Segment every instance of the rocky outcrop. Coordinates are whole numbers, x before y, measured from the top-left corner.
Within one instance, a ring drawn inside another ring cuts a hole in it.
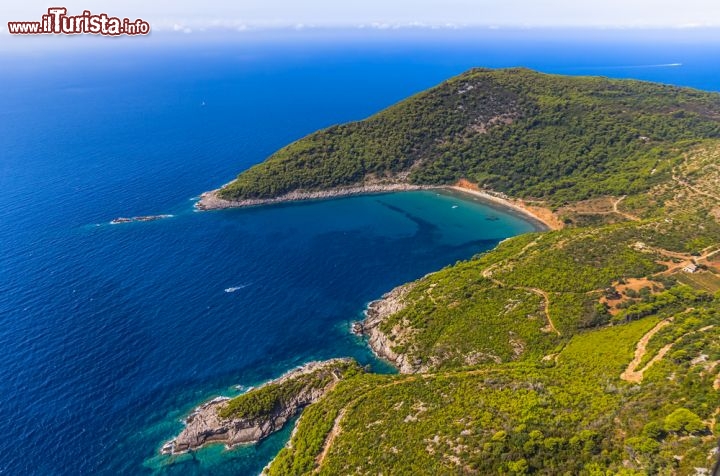
[[[167,218],[171,218],[174,216],[170,214],[163,214],[161,215],[152,215],[129,217],[119,217],[114,219],[110,221],[110,224],[117,225],[115,224],[120,224],[138,222],[146,222],[159,220]]]
[[[392,363],[402,373],[417,373],[420,369],[420,363],[411,361],[406,354],[398,354],[392,348],[403,335],[413,331],[404,325],[395,329],[388,335],[380,330],[381,324],[390,316],[400,311],[406,306],[405,297],[410,290],[414,287],[415,283],[411,283],[397,287],[384,295],[380,299],[372,302],[367,306],[366,317],[358,326],[354,326],[354,331],[367,337],[369,345],[376,355]]]
[[[431,189],[438,187],[415,185],[404,183],[370,183],[349,187],[344,187],[327,190],[313,191],[294,191],[278,197],[263,199],[248,199],[235,201],[223,199],[219,195],[219,189],[203,193],[195,206],[199,210],[210,210],[243,207],[308,200],[327,199],[347,196],[391,192]]]
[[[351,359],[333,359],[328,361],[308,363],[237,398],[247,398],[253,392],[267,391],[267,387],[290,388],[290,392],[278,392],[282,395],[269,412],[250,417],[223,417],[225,409],[236,400],[225,397],[217,397],[197,407],[185,420],[185,427],[178,436],[164,444],[160,453],[167,454],[180,454],[197,449],[211,443],[223,443],[229,447],[244,444],[256,443],[279,430],[304,407],[317,401],[325,395],[343,376],[344,371],[357,364]]]

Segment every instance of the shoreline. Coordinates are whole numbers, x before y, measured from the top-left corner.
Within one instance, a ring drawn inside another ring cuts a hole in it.
[[[366,345],[376,357],[387,362],[397,369],[400,374],[411,374],[419,372],[422,368],[418,363],[409,361],[406,354],[397,353],[393,350],[393,346],[402,333],[403,329],[397,327],[391,331],[389,335],[379,330],[380,325],[390,316],[404,309],[406,295],[414,288],[417,280],[398,286],[384,294],[379,298],[370,302],[365,308],[363,321],[354,322],[353,334],[366,337]]]
[[[493,194],[487,191],[480,190],[478,186],[466,180],[460,180],[454,185],[418,185],[399,183],[364,185],[309,192],[295,191],[278,197],[265,199],[250,199],[235,201],[224,200],[217,195],[220,188],[202,193],[194,208],[200,211],[207,211],[297,202],[340,198],[352,196],[423,190],[442,190],[466,194],[480,199],[485,202],[498,206],[505,211],[509,210],[518,213],[525,219],[539,226],[542,231],[563,229],[564,224],[550,209],[529,205],[518,199]]]
[[[212,444],[222,444],[229,449],[240,445],[257,443],[281,428],[304,407],[320,399],[334,387],[334,383],[298,399],[282,411],[262,418],[224,420],[218,417],[218,411],[229,403],[230,398],[222,396],[216,397],[197,406],[184,420],[185,427],[173,438],[163,444],[159,453],[169,456],[184,454]],[[435,190],[471,196],[506,213],[514,213],[536,226],[541,231],[560,229],[563,223],[548,209],[529,206],[522,201],[492,194],[481,190],[474,184],[462,180],[454,185],[438,186],[428,186],[404,184],[375,184],[313,192],[295,192],[271,199],[256,199],[237,201],[228,201],[217,197],[218,189],[203,193],[195,206],[196,210],[205,211],[338,198],[352,196],[416,190]],[[402,339],[403,329],[395,328],[388,335],[378,329],[388,316],[400,311],[406,306],[405,297],[414,287],[414,281],[396,287],[367,305],[362,321],[355,322],[360,326],[357,333],[367,339],[366,345],[376,357],[387,362],[402,374],[413,374],[426,370],[421,363],[411,361],[406,354],[394,352],[393,345],[398,339]],[[266,382],[258,388],[279,384],[298,375],[322,368],[347,359],[339,358],[326,361],[313,361],[289,371],[277,378]]]
[[[402,374],[412,374],[425,371],[421,363],[409,361],[407,354],[397,353],[393,350],[393,345],[403,338],[403,331],[409,331],[397,326],[387,334],[380,330],[381,324],[390,316],[404,309],[406,305],[405,298],[418,281],[413,281],[401,285],[389,291],[377,299],[368,303],[364,312],[364,319],[353,323],[352,332],[357,335],[363,336],[367,339],[366,343],[375,356],[386,361],[396,368]],[[521,200],[495,195],[481,190],[474,184],[465,180],[460,180],[455,185],[437,187],[433,189],[458,193],[476,197],[490,206],[496,206],[504,212],[517,214],[537,227],[541,231],[557,230],[563,228],[564,224],[552,211],[546,208],[529,206]]]
[[[339,198],[360,195],[383,194],[381,193],[439,189],[437,186],[416,185],[401,183],[379,184],[335,188],[327,190],[313,191],[294,191],[274,198],[258,199],[248,199],[236,201],[230,201],[221,198],[217,195],[220,189],[211,190],[200,195],[200,199],[195,205],[196,210],[206,211],[267,205]]]
[[[169,456],[175,456],[191,452],[213,444],[223,444],[228,449],[243,445],[255,444],[281,429],[305,407],[317,401],[335,386],[342,376],[337,374],[336,367],[354,363],[350,358],[334,358],[322,361],[311,361],[289,370],[278,377],[270,380],[235,397],[216,396],[196,406],[183,420],[184,426],[180,432],[161,446],[159,454]],[[317,389],[307,385],[297,390],[295,395],[281,405],[273,407],[271,411],[261,415],[244,417],[223,417],[219,412],[233,400],[268,387],[279,386],[307,375],[323,373],[332,375],[331,382]]]
[[[513,210],[532,222],[542,225],[543,231],[563,229],[564,225],[560,219],[549,209],[542,207],[527,205],[523,200],[502,196],[494,195],[486,191],[481,190],[473,184],[460,181],[455,185],[441,187],[444,189],[466,194],[479,198],[484,201],[497,205],[504,209]]]

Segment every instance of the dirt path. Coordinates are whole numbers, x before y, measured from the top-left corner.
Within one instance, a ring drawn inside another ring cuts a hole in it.
[[[705,254],[699,258],[697,259],[702,260],[708,260],[708,259],[716,254],[720,253],[720,249],[718,249],[709,253]],[[715,246],[714,244],[713,246]]]
[[[639,221],[642,220],[638,217],[628,213],[620,211],[617,206],[626,198],[626,196],[622,196],[617,200],[613,203],[613,210],[615,213],[620,215],[632,221]]]
[[[639,383],[642,381],[644,372],[653,364],[664,357],[672,345],[671,343],[661,349],[655,357],[641,370],[636,370],[646,353],[647,345],[653,336],[672,322],[668,319],[660,322],[656,325],[641,338],[637,345],[634,358],[629,364],[625,371],[620,376],[621,379],[632,383]]]
[[[438,374],[417,374],[393,381],[393,382],[374,388],[360,395],[346,404],[339,412],[334,421],[333,426],[326,438],[321,453],[317,456],[314,474],[318,474],[326,458],[330,451],[335,440],[342,431],[341,424],[347,413],[364,400],[368,398],[374,393],[386,388],[411,382],[421,379],[433,378]],[[471,370],[458,372],[454,374],[465,376],[485,374],[490,371],[487,369],[475,369]]]
[[[344,417],[347,411],[347,407],[341,409],[334,421],[333,426],[330,432],[326,438],[323,445],[323,449],[316,459],[317,471],[320,468],[331,448],[334,441],[341,431],[340,422]]]
[[[335,440],[342,430],[341,423],[348,411],[357,405],[363,400],[369,397],[370,394],[386,388],[414,381],[421,377],[426,378],[433,374],[424,374],[422,375],[415,375],[400,379],[392,382],[372,389],[360,395],[345,405],[339,412],[333,423],[333,427],[328,434],[323,445],[323,449],[316,459],[316,465],[314,473],[318,474]]]
[[[663,248],[655,247],[647,247],[647,249],[666,256],[683,260],[689,260],[694,257],[688,253],[683,253],[670,251]],[[698,257],[695,259],[699,259],[702,257]]]
[[[559,336],[563,335],[556,327],[551,319],[549,307],[550,307],[550,300],[547,292],[538,288],[519,286],[510,286],[493,277],[489,268],[483,271],[483,277],[490,280],[497,285],[506,288],[528,291],[540,296],[543,300],[543,310],[548,323],[548,329]]]
[[[641,383],[645,371],[664,358],[674,345],[686,337],[698,333],[705,332],[715,327],[714,325],[709,325],[694,331],[689,332],[680,336],[672,342],[663,346],[653,358],[641,369],[637,371],[637,367],[645,356],[647,344],[654,335],[673,321],[672,317],[660,322],[641,338],[637,345],[634,359],[630,363],[626,369],[619,378],[629,382],[636,383]],[[684,312],[690,312],[695,308],[689,308]],[[719,382],[716,379],[715,383]],[[720,389],[720,385],[717,389]]]
[[[693,256],[687,253],[679,253],[656,247],[647,247],[647,249],[668,257],[681,260],[681,263],[674,263],[662,262],[669,268],[664,271],[657,273],[651,276],[670,275],[683,268],[689,264],[694,263],[707,262],[711,257],[720,252],[720,248],[710,252],[704,252],[699,256]],[[713,245],[708,248],[713,248],[718,245]]]
[[[518,286],[512,286],[508,285],[494,277],[493,276],[493,270],[502,262],[497,262],[482,271],[482,275],[485,279],[489,279],[498,286],[514,289],[524,290],[538,295],[544,300],[544,313],[548,322],[548,328],[559,336],[563,335],[556,327],[551,319],[549,307],[550,307],[550,301],[548,293],[542,289],[530,287]],[[536,244],[537,240],[536,239],[524,247],[518,255],[519,256],[525,253],[525,251]]]
[[[672,178],[679,184],[683,186],[697,194],[702,195],[709,198],[714,200],[720,202],[720,196],[707,192],[698,189],[686,181],[674,174],[673,174]]]
[[[534,293],[542,297],[544,301],[544,311],[546,318],[548,322],[548,326],[550,330],[560,336],[562,335],[560,331],[556,328],[551,318],[549,309],[550,301],[548,293],[543,290],[536,288],[517,287],[517,289],[523,289]]]

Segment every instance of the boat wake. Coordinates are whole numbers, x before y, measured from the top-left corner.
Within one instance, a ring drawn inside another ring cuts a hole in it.
[[[248,284],[245,284],[241,285],[227,288],[223,291],[227,293],[232,293],[245,288],[250,285]]]
[[[609,70],[607,69],[613,70],[637,69],[664,68],[670,68],[679,67],[683,66],[683,63],[676,63],[651,64],[631,65],[606,66],[589,68],[587,69]]]
[[[657,68],[676,67],[680,67],[684,65],[681,63],[668,63],[666,64],[645,65],[637,66],[637,68]]]

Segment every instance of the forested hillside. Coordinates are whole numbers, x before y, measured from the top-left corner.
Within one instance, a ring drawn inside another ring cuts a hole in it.
[[[638,195],[615,200],[616,216],[600,211],[598,225],[524,235],[506,241],[492,251],[447,268],[403,287],[404,292],[384,298],[399,301],[379,325],[393,351],[411,363],[405,374],[390,376],[362,374],[341,383],[325,398],[305,411],[291,442],[267,469],[268,474],[583,474],[587,475],[708,474],[717,459],[720,403],[720,142],[707,142],[686,152],[671,173],[672,179]]]
[[[688,89],[643,82],[592,77],[569,77],[542,74],[525,69],[490,70],[474,69],[395,105],[363,121],[334,126],[312,134],[279,150],[264,162],[246,171],[220,191],[220,197],[229,200],[276,197],[296,190],[311,191],[371,183],[449,184],[463,177],[488,188],[515,196],[548,199],[555,204],[598,196],[642,192],[667,177],[670,169],[669,158],[674,157],[682,141],[720,137],[720,95]]]

